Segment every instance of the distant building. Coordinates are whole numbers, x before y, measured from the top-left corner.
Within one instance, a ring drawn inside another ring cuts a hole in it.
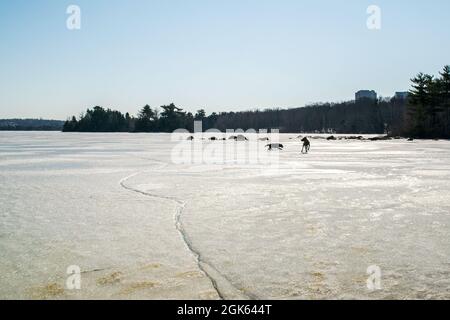
[[[362,99],[366,99],[377,100],[377,95],[376,91],[372,90],[361,90],[357,92],[356,92],[355,96],[355,100],[357,101]]]
[[[406,100],[408,98],[409,94],[409,92],[396,92],[394,98],[398,100]]]

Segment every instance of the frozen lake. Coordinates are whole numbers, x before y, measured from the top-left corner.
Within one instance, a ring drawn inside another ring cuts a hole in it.
[[[311,154],[300,155],[301,144],[295,135],[280,135],[286,149],[279,153],[279,168],[273,171],[264,164],[173,164],[171,154],[176,142],[170,142],[170,134],[84,134],[0,132],[0,299],[176,299],[365,299],[450,299],[450,141],[329,141],[313,138]],[[66,286],[68,266],[80,266],[81,272],[81,290],[69,290]],[[381,289],[372,291],[367,288],[367,268],[375,265],[381,272]]]

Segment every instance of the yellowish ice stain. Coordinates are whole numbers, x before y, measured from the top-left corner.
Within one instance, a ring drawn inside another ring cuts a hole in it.
[[[56,283],[50,283],[45,286],[32,289],[31,292],[31,297],[34,299],[38,299],[43,300],[52,299],[60,297],[64,295],[65,291],[63,287]]]
[[[153,263],[146,265],[141,268],[143,269],[158,269],[162,267],[162,265],[158,263]]]
[[[104,277],[97,279],[97,284],[102,286],[114,284],[120,282],[122,277],[122,273],[120,272],[114,272]]]
[[[153,288],[158,285],[159,285],[159,283],[150,281],[144,281],[140,282],[137,282],[126,285],[126,287],[120,291],[120,294],[123,295],[127,295],[135,293],[137,291],[139,291]]]
[[[330,295],[332,294],[332,290],[330,290],[324,282],[325,280],[325,274],[321,272],[317,271],[310,273],[313,278],[311,282],[307,285],[306,289],[308,293],[306,295],[313,299],[318,299],[325,298]]]
[[[238,290],[244,293],[248,293],[249,291],[249,289],[247,288],[241,287],[243,288],[241,288]]]
[[[365,284],[367,280],[367,276],[363,275],[363,276],[360,275],[358,276],[353,277],[353,281],[356,283],[361,284]]]
[[[325,275],[323,273],[319,272],[313,272],[310,274],[314,277],[314,281],[319,282],[320,282],[324,281],[325,277]]]

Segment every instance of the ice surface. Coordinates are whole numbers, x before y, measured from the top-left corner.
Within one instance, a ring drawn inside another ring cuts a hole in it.
[[[118,299],[184,298],[189,299],[245,298],[256,299],[381,299],[450,298],[450,143],[446,141],[329,141],[313,138],[311,154],[300,155],[301,145],[297,135],[280,135],[286,150],[280,152],[279,170],[273,170],[262,164],[172,164],[170,155],[175,143],[166,134],[83,134],[2,132],[0,138],[0,298],[65,299],[111,298]],[[66,289],[67,267],[79,265],[83,271],[81,291]],[[377,265],[382,270],[381,290],[369,291],[366,284],[368,266]]]

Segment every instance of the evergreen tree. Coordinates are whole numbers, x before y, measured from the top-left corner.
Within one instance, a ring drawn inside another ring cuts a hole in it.
[[[149,105],[145,105],[141,110],[138,115],[138,119],[135,122],[135,129],[133,129],[137,132],[151,132],[156,131],[157,125],[157,114]]]
[[[440,86],[439,82],[433,76],[427,75],[425,79],[426,87],[427,102],[426,113],[429,120],[429,127],[427,128],[428,136],[432,137],[436,137],[440,134],[438,132],[439,128],[438,119],[437,120],[438,113],[442,111],[440,103]]]
[[[206,113],[204,109],[199,109],[195,115],[194,119],[197,121],[201,121],[206,117]]]
[[[450,66],[448,65],[444,67],[443,72],[440,72],[439,86],[440,88],[440,104],[445,111],[445,115],[444,134],[446,138],[450,137],[450,81]]]
[[[425,136],[426,121],[427,115],[426,109],[428,102],[428,94],[427,83],[429,76],[422,73],[419,73],[415,78],[411,79],[412,84],[412,88],[409,92],[409,113],[412,118],[413,123],[411,128],[412,134],[418,137],[422,137]]]
[[[68,120],[64,123],[62,131],[65,132],[72,132],[77,131],[78,128],[77,127],[78,123],[76,117],[74,116],[70,119],[72,120]]]
[[[166,106],[161,106],[162,111],[159,121],[160,130],[163,132],[172,132],[178,129],[185,128],[186,122],[185,124],[186,113],[181,109],[177,107],[173,103]]]

